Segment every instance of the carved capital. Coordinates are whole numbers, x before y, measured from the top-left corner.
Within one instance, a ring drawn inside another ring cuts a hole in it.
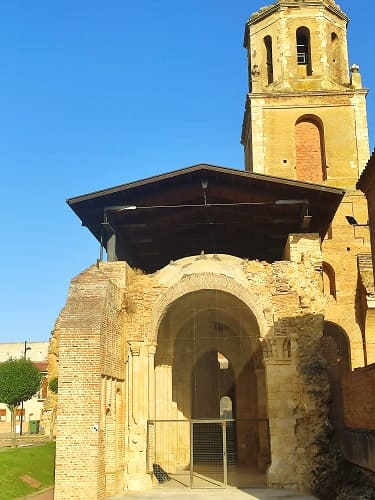
[[[131,354],[133,357],[141,355],[140,354],[140,352],[142,343],[140,342],[129,342],[129,345]]]
[[[263,355],[264,361],[289,361],[291,358],[291,342],[289,338],[284,336],[276,336],[265,339],[264,337],[261,341]]]
[[[156,344],[153,344],[148,346],[148,350],[149,356],[155,356],[156,352],[157,346]]]

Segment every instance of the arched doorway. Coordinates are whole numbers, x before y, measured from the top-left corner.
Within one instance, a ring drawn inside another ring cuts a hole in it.
[[[350,360],[350,345],[348,337],[345,331],[338,325],[329,321],[324,321],[324,332],[322,341],[323,353],[328,365],[328,373],[331,391],[330,408],[330,418],[335,430],[336,437],[339,438],[344,426],[344,418],[341,381],[343,375],[350,371],[351,367]]]
[[[176,474],[178,470],[190,470],[194,461],[194,471],[214,482],[241,485],[259,484],[262,471],[259,465],[267,462],[264,455],[269,453],[264,369],[261,360],[259,341],[259,326],[253,313],[243,302],[233,295],[224,291],[204,289],[185,294],[170,305],[159,327],[155,360],[155,404],[156,428],[155,445],[159,450],[159,467],[171,474]],[[230,402],[230,412],[224,416],[221,412],[223,401]],[[167,422],[168,432],[160,430],[162,421]]]

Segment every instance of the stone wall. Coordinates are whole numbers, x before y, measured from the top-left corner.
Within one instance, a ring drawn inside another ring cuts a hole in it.
[[[331,271],[331,290],[327,287],[325,291],[326,300],[325,319],[340,328],[347,339],[350,350],[348,354],[352,368],[364,366],[367,351],[367,362],[371,363],[375,358],[375,328],[365,319],[372,314],[373,305],[369,303],[364,310],[361,304],[366,300],[366,291],[361,287],[358,259],[358,255],[370,254],[370,245],[368,228],[352,226],[347,221],[346,216],[352,216],[360,223],[365,223],[367,219],[367,205],[365,197],[358,191],[348,191],[338,209],[333,220],[331,228],[322,245],[324,266]]]
[[[271,437],[272,463],[268,473],[269,484],[275,486],[286,485],[305,488],[311,486],[311,471],[314,467],[316,452],[313,442],[317,432],[321,432],[327,417],[328,382],[324,377],[324,363],[320,354],[320,343],[323,327],[324,298],[321,293],[322,283],[321,268],[322,264],[319,238],[315,235],[306,234],[290,236],[286,252],[292,262],[284,261],[268,264],[264,262],[244,261],[230,256],[214,255],[191,257],[173,263],[152,276],[144,275],[135,276],[127,291],[129,302],[134,302],[127,329],[132,332],[128,342],[148,342],[153,345],[158,343],[158,327],[167,310],[180,298],[201,289],[221,290],[234,295],[246,304],[256,317],[260,330],[260,337],[266,370],[267,402]],[[140,464],[140,457],[144,452],[138,426],[137,435],[138,449],[129,450],[127,459],[130,464]],[[309,379],[297,366],[308,365],[308,358],[312,363],[312,374]],[[299,452],[298,471],[296,475],[295,449]],[[316,384],[314,390],[306,391],[306,384],[312,387]],[[139,363],[144,362],[141,351]],[[142,381],[142,392],[147,390]],[[141,470],[134,465],[133,471]]]
[[[164,353],[160,327],[167,313],[188,296],[203,290],[221,293],[225,304],[227,297],[244,307],[255,320],[251,343],[255,359],[263,359],[263,368],[257,367],[259,416],[269,418],[272,458],[267,474],[269,485],[310,489],[317,456],[315,440],[324,427],[327,417],[328,384],[320,347],[323,330],[325,299],[322,293],[322,264],[319,236],[314,234],[290,235],[285,254],[289,259],[271,264],[223,255],[192,256],[170,264],[156,273],[148,275],[130,270],[124,262],[101,263],[88,269],[72,281],[67,302],[56,325],[59,339],[59,395],[57,425],[56,500],[79,498],[80,491],[85,491],[85,498],[101,498],[121,492],[124,488],[140,489],[152,486],[147,459],[147,422],[165,410],[170,418],[187,419],[173,391],[173,353]],[[165,390],[162,404],[156,396],[156,379]],[[184,308],[176,309],[176,321],[183,324]],[[262,449],[258,458],[265,465],[267,461],[267,449]]]
[[[125,376],[124,347],[125,338],[121,326],[122,295],[114,283],[102,272],[94,266],[72,280],[67,301],[57,323],[59,335],[59,396],[57,416],[57,439],[55,499],[81,499],[83,490],[86,499],[104,498],[105,494],[117,493],[123,474],[123,462],[111,459],[115,455],[116,435],[111,429],[115,426],[115,419],[124,414],[124,401],[116,407],[116,393],[122,394]],[[124,263],[119,263],[116,267],[126,267]],[[117,396],[118,403],[122,400]]]
[[[373,264],[373,269],[375,270],[375,202],[375,152],[374,150],[368,162],[359,179],[357,184],[357,188],[361,190],[366,195],[368,207],[368,213],[369,227],[371,239],[372,252]]]

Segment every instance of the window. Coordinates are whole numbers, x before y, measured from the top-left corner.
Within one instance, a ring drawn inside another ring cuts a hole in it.
[[[296,33],[296,38],[297,60],[297,65],[306,67],[306,75],[311,76],[312,74],[311,58],[310,41],[310,34],[309,30],[305,27],[299,27]]]
[[[264,38],[264,44],[266,52],[267,77],[267,80],[268,84],[272,83],[273,81],[273,65],[272,44],[272,39],[269,35]]]
[[[6,409],[0,409],[0,422],[6,422],[7,418],[6,420]]]
[[[333,32],[332,34],[331,32],[331,48],[332,68],[333,76],[334,80],[339,81],[340,77],[341,68],[340,67],[339,41],[337,34]]]

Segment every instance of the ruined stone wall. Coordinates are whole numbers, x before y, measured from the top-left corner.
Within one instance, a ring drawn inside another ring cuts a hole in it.
[[[86,498],[103,498],[105,494],[116,494],[124,488],[139,489],[151,486],[147,460],[147,420],[155,418],[155,383],[154,360],[160,323],[172,304],[181,297],[199,290],[219,290],[231,294],[247,306],[256,319],[259,329],[259,346],[265,369],[264,415],[269,417],[272,459],[268,472],[269,485],[310,488],[317,455],[315,441],[327,418],[327,382],[320,350],[325,302],[322,292],[321,255],[319,236],[312,234],[290,236],[286,251],[289,260],[272,263],[250,261],[223,255],[192,256],[178,261],[151,275],[131,271],[124,262],[103,263],[89,269],[73,280],[66,305],[56,325],[59,335],[59,387],[56,474],[56,499],[79,498],[80,491],[85,491]],[[167,369],[165,381],[167,390],[170,383]]]
[[[87,499],[104,498],[105,494],[118,492],[118,487],[110,477],[114,475],[123,476],[123,463],[113,463],[108,459],[106,464],[105,457],[112,457],[116,446],[115,433],[110,431],[110,427],[114,425],[116,406],[106,407],[109,398],[113,401],[118,390],[123,394],[124,374],[124,337],[121,326],[122,295],[114,283],[102,272],[93,266],[72,281],[66,305],[63,310],[56,325],[59,335],[59,388],[57,418],[57,437],[55,498],[64,500],[82,498],[82,490]],[[123,404],[116,409],[119,414],[124,411]],[[116,386],[116,390],[108,391],[109,385]],[[126,266],[123,262],[116,267]]]
[[[316,455],[314,439],[321,430],[327,417],[328,382],[324,375],[324,362],[320,354],[320,340],[323,328],[324,299],[322,293],[320,240],[314,235],[295,235],[290,240],[288,252],[292,261],[270,263],[241,260],[230,256],[212,255],[192,257],[175,262],[153,275],[136,275],[126,291],[129,312],[126,321],[129,342],[157,344],[158,327],[162,317],[174,301],[186,294],[202,289],[222,290],[233,294],[248,305],[257,318],[261,333],[261,341],[266,368],[267,402],[273,459],[268,475],[270,484],[303,487],[311,486],[311,473]],[[128,468],[139,473],[140,455],[144,453],[139,426],[137,430],[138,449],[132,447],[127,456]],[[307,380],[301,366],[306,366],[308,358],[313,361],[312,374]],[[295,454],[297,448],[300,456],[296,466]],[[147,391],[142,381],[138,390]],[[141,350],[137,363],[143,363]],[[306,386],[314,388],[306,391]]]

